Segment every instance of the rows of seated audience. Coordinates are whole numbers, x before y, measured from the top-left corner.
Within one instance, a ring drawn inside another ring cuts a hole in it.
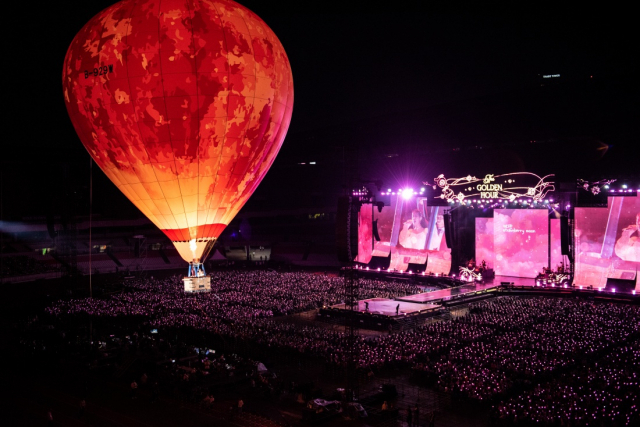
[[[583,299],[501,297],[471,304],[466,315],[445,321],[429,323],[409,331],[357,339],[360,369],[370,371],[391,368],[411,368],[417,378],[459,399],[497,403],[492,414],[495,422],[505,425],[632,425],[640,420],[636,402],[640,399],[637,375],[640,333],[640,307],[628,304],[597,302]],[[259,345],[274,351],[291,351],[323,358],[331,366],[345,366],[347,337],[344,333],[328,328],[277,321],[276,317],[341,302],[342,278],[298,272],[286,273],[253,271],[249,272],[220,272],[212,275],[212,293],[184,294],[178,277],[162,280],[134,280],[126,283],[126,291],[105,299],[86,299],[61,301],[48,309],[48,313],[59,318],[87,315],[106,317],[144,317],[156,328],[190,328]],[[391,298],[420,291],[413,284],[359,279],[359,299],[378,297]]]
[[[521,394],[510,397],[493,408],[493,413],[498,425],[563,425],[567,426],[608,425],[638,425],[638,407],[640,400],[640,340],[636,339],[595,360],[591,360],[571,371],[564,373],[548,382],[539,384]]]

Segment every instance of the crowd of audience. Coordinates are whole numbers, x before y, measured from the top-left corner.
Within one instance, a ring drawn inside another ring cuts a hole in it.
[[[570,372],[566,372],[546,383],[536,384],[533,388],[502,402],[495,407],[493,415],[500,425],[547,425],[570,426],[597,426],[602,425],[625,426],[637,425],[640,421],[638,410],[640,399],[640,340],[636,339],[595,360],[588,361]]]
[[[128,280],[125,284],[128,291],[114,296],[107,300],[90,299],[74,300],[59,304],[49,310],[52,314],[61,313],[72,314],[83,313],[100,316],[139,315],[155,317],[162,316],[166,326],[180,326],[181,324],[198,327],[198,322],[191,324],[190,314],[201,315],[204,310],[210,316],[232,321],[237,321],[244,318],[262,318],[285,314],[291,314],[342,302],[343,298],[343,279],[339,277],[298,272],[290,273],[280,273],[273,271],[256,270],[245,272],[220,272],[212,274],[211,293],[185,294],[181,285],[180,278],[176,276],[165,279]],[[359,285],[358,299],[363,299],[375,297],[390,298],[421,292],[419,288],[414,284],[361,279]]]
[[[639,387],[637,378],[640,334],[640,307],[627,304],[597,302],[581,299],[501,297],[471,304],[467,314],[450,320],[430,323],[409,331],[357,339],[359,368],[368,371],[393,367],[410,368],[422,380],[460,399],[498,403],[493,412],[494,421],[508,425],[566,425],[579,426],[605,422],[615,425],[630,425],[640,421],[637,405]],[[344,366],[347,359],[347,338],[344,333],[328,328],[278,321],[277,317],[341,302],[343,278],[307,273],[281,273],[265,271],[225,272],[212,274],[212,293],[184,294],[178,277],[162,280],[129,280],[123,292],[105,299],[88,299],[61,301],[48,309],[49,314],[58,317],[81,315],[117,317],[122,316],[143,316],[154,328],[190,328],[244,341],[277,351],[291,351],[321,357],[333,366]],[[359,299],[378,297],[390,298],[418,292],[418,288],[411,284],[359,279]]]

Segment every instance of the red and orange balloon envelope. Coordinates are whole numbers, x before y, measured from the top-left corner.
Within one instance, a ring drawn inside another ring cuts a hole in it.
[[[119,189],[156,225],[168,236],[186,262],[199,261],[206,256],[213,243],[245,203],[264,177],[279,151],[289,126],[293,103],[293,83],[290,65],[283,47],[271,29],[250,10],[230,0],[123,0],[106,9],[90,20],[72,41],[65,58],[63,72],[64,97],[71,120],[82,142],[97,164]]]

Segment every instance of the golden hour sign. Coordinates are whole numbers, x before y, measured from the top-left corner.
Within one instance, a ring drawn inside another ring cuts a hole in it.
[[[517,172],[500,175],[488,174],[482,179],[469,175],[462,178],[447,178],[441,173],[435,180],[435,185],[424,181],[424,185],[433,185],[434,189],[441,188],[441,194],[437,197],[452,202],[461,202],[468,198],[474,198],[496,200],[506,200],[511,201],[523,197],[529,198],[533,201],[542,201],[547,193],[554,190],[554,182],[549,180],[555,175],[539,176],[529,172]]]

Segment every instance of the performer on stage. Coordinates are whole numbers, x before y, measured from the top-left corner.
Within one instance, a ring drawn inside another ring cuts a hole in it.
[[[421,250],[425,248],[427,233],[427,224],[420,210],[414,209],[412,212],[412,218],[404,223],[399,236],[399,242],[402,247],[409,249],[419,249]]]

